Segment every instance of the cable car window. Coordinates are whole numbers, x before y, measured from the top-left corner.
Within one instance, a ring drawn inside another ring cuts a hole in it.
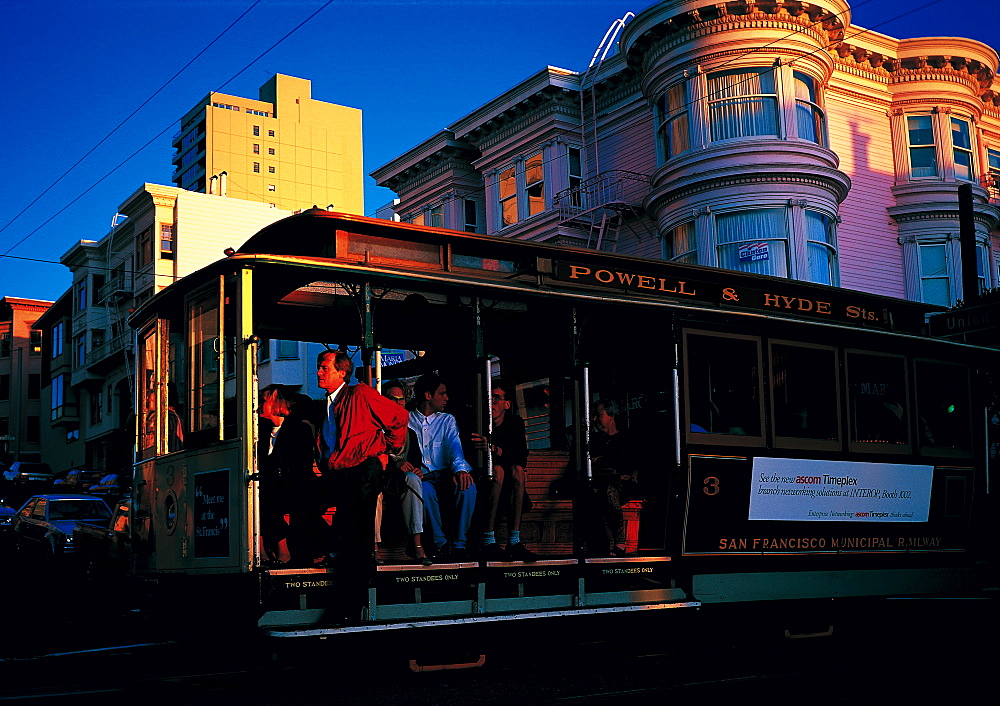
[[[193,297],[188,306],[188,329],[190,376],[189,428],[195,433],[217,428],[219,424],[220,386],[220,336],[218,290],[212,287]]]
[[[971,456],[971,426],[969,377],[966,369],[956,365],[927,361],[917,361],[915,365],[918,421],[918,435],[921,452],[950,456]]]
[[[171,452],[183,449],[187,432],[187,417],[184,407],[185,400],[186,380],[185,375],[188,368],[185,364],[186,350],[182,328],[175,330],[173,319],[169,324],[170,329],[167,345],[167,451]]]
[[[154,326],[142,335],[138,360],[139,393],[138,398],[141,402],[138,413],[139,445],[140,459],[150,459],[155,453],[157,431],[156,362],[156,327]]]
[[[835,349],[773,342],[771,349],[770,389],[773,414],[774,434],[780,445],[801,447],[806,440],[833,442],[830,446],[838,446],[840,437],[839,418],[839,402],[836,353]]]
[[[365,256],[367,254],[372,257],[383,259],[400,260],[439,265],[441,261],[440,248],[437,244],[429,243],[409,242],[394,238],[388,238],[352,233],[349,240],[348,253]]]
[[[689,431],[698,434],[724,435],[733,438],[720,443],[760,444],[762,440],[761,422],[762,418],[760,387],[760,347],[758,338],[689,334],[686,339],[687,393],[689,420]]]
[[[909,452],[909,426],[906,361],[903,357],[849,352],[847,357],[849,409],[850,415],[850,438],[852,449],[858,451]]]

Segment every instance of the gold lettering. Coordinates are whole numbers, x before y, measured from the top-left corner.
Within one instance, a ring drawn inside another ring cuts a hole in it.
[[[813,301],[799,298],[798,301],[798,311],[813,311]]]
[[[640,275],[638,278],[638,288],[646,288],[653,289],[655,288],[653,284],[654,278],[649,276]],[[648,282],[650,284],[645,284]]]
[[[734,288],[726,288],[722,291],[724,300],[731,301],[739,301],[739,297]]]
[[[788,297],[781,295],[780,298],[784,304],[784,308],[792,308],[792,304],[795,298]]]
[[[687,291],[685,287],[686,283],[685,281],[681,281],[677,284],[679,285],[678,293],[687,295],[692,296],[696,296],[696,291],[692,290],[693,291]]]
[[[617,273],[619,281],[623,284],[631,284],[635,278],[634,274],[618,272]]]
[[[828,302],[817,301],[816,304],[816,309],[817,313],[826,314],[831,314],[831,304]]]
[[[608,270],[598,270],[593,276],[600,282],[605,283],[609,283],[613,282],[615,278],[613,273]],[[603,274],[606,278],[601,277],[603,272]]]
[[[665,283],[665,279],[661,278],[659,280],[659,291],[673,293],[677,292],[676,286],[671,289],[666,288]]]
[[[590,268],[574,265],[570,265],[571,273],[570,278],[577,278],[581,275],[588,275],[592,273]]]
[[[764,294],[764,306],[779,306],[778,298],[777,295],[768,294]]]

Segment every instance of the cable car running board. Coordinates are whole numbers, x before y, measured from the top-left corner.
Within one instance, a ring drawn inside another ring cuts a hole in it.
[[[466,617],[447,619],[336,627],[316,627],[296,629],[264,629],[265,634],[272,637],[322,637],[332,635],[352,633],[371,633],[390,630],[443,627],[467,624],[477,624],[507,622],[516,620],[634,612],[682,608],[699,608],[702,603],[698,601],[618,606],[552,611],[544,611],[499,615]]]

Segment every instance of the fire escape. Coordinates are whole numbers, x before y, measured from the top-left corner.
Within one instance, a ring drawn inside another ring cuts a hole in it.
[[[554,205],[559,212],[559,224],[586,232],[588,249],[617,251],[619,236],[623,227],[627,227],[637,239],[641,237],[632,226],[643,214],[642,203],[649,190],[650,176],[624,170],[601,171],[598,144],[598,121],[595,88],[602,63],[613,47],[619,32],[634,14],[630,12],[612,23],[598,47],[580,81],[580,104],[582,155],[588,156],[588,132],[591,137],[592,171],[596,175],[555,194]],[[585,105],[588,90],[591,109],[589,118]]]
[[[556,193],[553,204],[558,211],[560,224],[581,230],[586,234],[588,248],[616,252],[620,233],[623,227],[627,227],[638,239],[642,236],[633,229],[633,224],[643,214],[642,203],[649,190],[650,181],[649,176],[624,170],[611,170],[582,181],[579,185]]]

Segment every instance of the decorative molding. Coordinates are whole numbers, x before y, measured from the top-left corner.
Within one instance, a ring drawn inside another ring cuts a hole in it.
[[[653,187],[647,201],[664,200],[672,203],[705,192],[727,187],[760,184],[804,185],[821,188],[831,193],[838,202],[842,201],[847,191],[844,184],[832,176],[804,174],[793,175],[755,172],[750,174],[709,177],[674,189]]]

